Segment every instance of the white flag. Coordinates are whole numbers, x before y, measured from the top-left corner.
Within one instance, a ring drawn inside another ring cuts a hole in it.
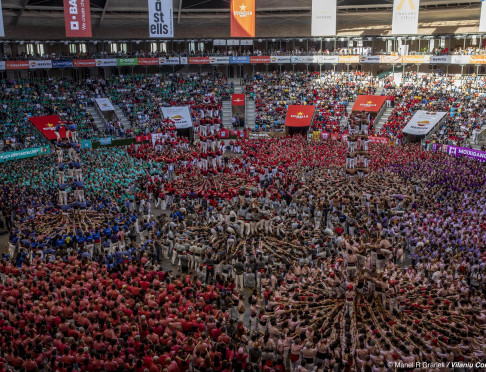
[[[392,34],[417,34],[418,28],[418,20],[419,12],[420,0],[394,0],[393,11],[392,30]]]
[[[480,19],[479,32],[486,32],[486,0],[482,0],[481,12]]]
[[[172,0],[148,0],[149,28],[149,33],[150,37],[155,38],[170,38],[174,37],[173,18],[173,4]]]
[[[0,1],[0,37],[4,37],[5,36],[4,27],[3,18],[2,9],[1,0]]]
[[[311,36],[331,36],[336,35],[337,2],[337,0],[312,0],[312,13]]]
[[[447,113],[445,112],[428,112],[424,110],[418,110],[403,129],[403,132],[415,135],[427,135],[442,119]]]

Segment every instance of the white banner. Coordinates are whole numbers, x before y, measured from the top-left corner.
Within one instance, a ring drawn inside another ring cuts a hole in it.
[[[336,35],[337,2],[337,0],[312,0],[312,12],[311,35],[314,36],[332,36]]]
[[[375,55],[373,56],[360,56],[360,63],[369,63],[367,64],[380,63],[381,61],[381,56],[379,55]]]
[[[6,62],[4,61],[0,61],[0,70],[6,70]]]
[[[443,56],[432,56],[431,55],[429,64],[451,64],[452,58],[451,60],[451,56],[445,55]]]
[[[312,56],[292,56],[291,59],[291,63],[313,63],[314,61],[314,57]]]
[[[240,45],[245,46],[252,46],[253,44],[253,40],[249,39],[251,40],[242,40],[240,41]]]
[[[270,59],[271,63],[291,63],[291,57],[289,56],[271,56]]]
[[[149,28],[149,33],[150,37],[155,38],[170,38],[174,37],[173,16],[173,0],[148,0]]]
[[[29,63],[30,69],[48,69],[52,68],[52,61],[50,60],[30,60]]]
[[[417,34],[418,28],[418,23],[420,0],[394,0],[393,10],[392,29],[392,34]]]
[[[161,138],[162,138],[162,133],[152,133],[151,136],[152,143],[155,147],[155,143]]]
[[[117,59],[115,58],[111,59],[96,59],[96,66],[101,67],[116,67],[117,65]]]
[[[465,65],[470,63],[470,56],[466,55],[452,55],[451,58],[451,63],[454,64]]]
[[[230,62],[230,57],[209,57],[210,63],[211,64],[229,64]]]
[[[486,32],[486,0],[482,0],[481,13],[480,17],[479,32]]]
[[[168,119],[174,122],[177,129],[189,128],[193,126],[189,108],[188,106],[180,106],[178,107],[162,107],[162,112],[164,119]]]
[[[101,111],[115,111],[115,110],[109,98],[96,98],[95,101]]]
[[[402,132],[415,135],[427,135],[441,120],[446,114],[446,112],[428,112],[424,110],[418,110],[405,127]]]
[[[188,57],[180,57],[180,64],[188,64]]]
[[[179,57],[159,57],[159,65],[176,65],[180,64],[180,62]]]
[[[337,56],[314,56],[313,60],[314,60],[315,63],[324,64],[337,64],[339,61],[339,56],[335,55]]]
[[[228,39],[227,41],[227,45],[230,46],[235,46],[240,45],[240,40],[236,39]]]
[[[1,0],[0,1],[0,37],[4,37],[5,36],[4,27],[3,19],[2,8]]]
[[[213,45],[216,46],[225,46],[226,44],[226,40],[222,39],[217,39],[213,40]]]

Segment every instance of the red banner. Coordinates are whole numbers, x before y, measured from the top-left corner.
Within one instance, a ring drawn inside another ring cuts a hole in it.
[[[230,132],[230,136],[238,136],[238,131],[234,130],[231,130]]]
[[[151,137],[150,133],[149,135],[144,135],[143,137],[143,141],[150,141]]]
[[[157,58],[138,58],[138,65],[158,65],[159,63],[159,59]]]
[[[243,94],[232,94],[232,105],[235,106],[244,106],[245,104],[245,95]]]
[[[255,37],[255,0],[231,0],[231,37]]]
[[[220,138],[229,138],[229,130],[223,129],[221,130],[220,130],[219,134]]]
[[[66,37],[92,37],[91,17],[90,10],[90,4],[89,0],[64,0],[64,15],[65,21]]]
[[[34,117],[30,117],[29,120],[48,140],[55,140],[57,137],[55,131],[56,125],[62,120],[56,115],[50,115],[48,116]],[[61,138],[66,138],[66,131],[63,125],[59,132]]]
[[[378,113],[382,107],[386,100],[385,96],[360,95],[359,95],[356,100],[354,105],[352,111],[369,112],[374,113]]]
[[[337,141],[339,137],[339,134],[337,133],[332,133],[331,136],[331,140]]]
[[[209,57],[189,57],[189,64],[210,64],[210,60]]]
[[[29,61],[6,61],[6,68],[7,70],[24,69],[29,69],[30,67]]]
[[[321,139],[326,140],[328,140],[330,135],[329,133],[325,132],[321,132]]]
[[[75,59],[74,62],[74,67],[95,67],[96,65],[96,60],[94,59]]]
[[[137,142],[142,142],[143,137],[141,136],[137,136],[135,137],[136,141]]]
[[[311,105],[289,105],[285,122],[285,126],[294,127],[303,127],[310,126],[313,118],[316,107]]]
[[[270,56],[252,56],[250,57],[250,61],[253,65],[253,63],[270,63]]]

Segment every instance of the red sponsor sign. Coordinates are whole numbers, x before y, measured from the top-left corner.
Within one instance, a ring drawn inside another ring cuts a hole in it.
[[[30,64],[29,61],[6,61],[6,69],[8,70],[13,69],[11,70],[18,69],[28,69],[30,68]]]
[[[210,64],[210,58],[208,57],[189,57],[189,64]]]
[[[90,8],[90,4],[89,0],[64,0],[64,15],[65,21],[66,37],[92,37],[92,32]]]
[[[231,130],[230,132],[230,136],[237,136],[238,135],[238,131],[234,130]]]
[[[292,127],[303,127],[310,126],[314,115],[315,110],[315,106],[309,105],[289,105],[286,118],[285,125]]]
[[[143,138],[142,136],[137,136],[135,137],[136,141],[137,142],[142,142]]]
[[[29,120],[48,140],[55,140],[57,137],[55,131],[56,125],[62,120],[56,115],[50,115],[48,116],[34,117],[30,117]],[[63,125],[59,132],[61,138],[66,138],[66,131]]]
[[[94,59],[80,59],[76,60],[75,58],[74,63],[74,67],[95,67],[96,65],[96,60]]]
[[[143,137],[143,141],[150,141],[151,137],[150,133],[149,135],[144,135]]]
[[[138,58],[138,65],[158,65],[159,63],[159,59],[157,58]]]
[[[229,130],[222,129],[224,130],[220,130],[219,134],[220,138],[229,138]]]
[[[252,56],[250,57],[250,61],[253,65],[253,63],[270,63],[270,56]]]
[[[354,105],[352,111],[366,112],[377,113],[379,112],[386,100],[385,96],[360,95],[359,95],[356,100]]]
[[[339,137],[339,134],[337,133],[332,133],[331,136],[331,140],[337,141]]]
[[[245,95],[243,94],[232,94],[232,105],[235,106],[244,106],[245,104]]]
[[[330,139],[329,138],[329,133],[325,132],[321,132],[321,139],[326,140]]]
[[[372,136],[368,137],[369,142],[372,143],[388,144],[388,139],[385,137],[370,137]]]

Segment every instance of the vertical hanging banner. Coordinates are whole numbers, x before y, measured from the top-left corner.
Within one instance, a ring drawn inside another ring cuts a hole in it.
[[[479,32],[486,32],[486,0],[482,0],[481,10],[480,17]]]
[[[255,37],[255,0],[231,0],[231,37]]]
[[[418,23],[420,0],[394,0],[393,10],[392,29],[392,34],[417,34],[418,28]]]
[[[4,27],[3,17],[2,8],[1,0],[0,1],[0,37],[4,37],[5,36]]]
[[[170,38],[174,37],[173,14],[173,4],[172,0],[148,0],[149,22],[149,33],[150,37],[157,38]]]
[[[336,35],[337,2],[337,0],[312,0],[312,12],[311,35],[314,36],[332,36]]]
[[[64,8],[65,27],[66,31],[66,37],[92,37],[92,29],[91,22],[90,5],[89,0],[63,0]]]

